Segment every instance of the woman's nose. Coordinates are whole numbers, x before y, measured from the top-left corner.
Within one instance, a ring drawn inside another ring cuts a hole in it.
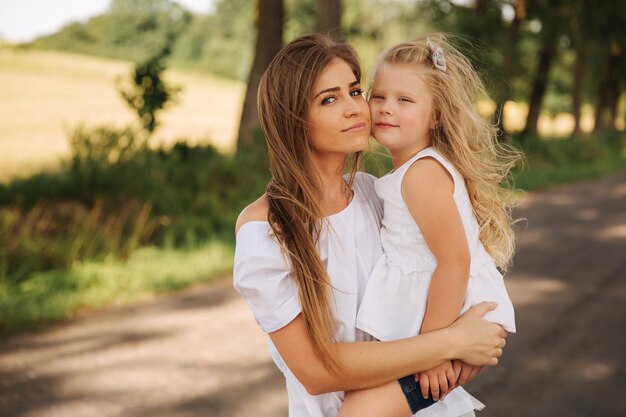
[[[348,101],[347,107],[345,112],[348,117],[359,115],[363,112],[363,109],[361,105],[358,101],[358,99],[352,98],[352,99]]]

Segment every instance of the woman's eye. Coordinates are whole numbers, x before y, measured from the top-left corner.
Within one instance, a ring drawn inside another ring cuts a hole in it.
[[[350,92],[350,95],[354,97],[359,96],[363,94],[363,90],[361,89],[356,89]]]
[[[330,104],[336,100],[337,99],[333,96],[327,96],[329,97],[325,97],[322,101],[321,104],[324,105]]]

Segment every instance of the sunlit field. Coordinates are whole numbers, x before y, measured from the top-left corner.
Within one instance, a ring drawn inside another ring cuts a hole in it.
[[[68,155],[67,131],[82,123],[91,126],[101,124],[122,125],[134,122],[135,116],[118,93],[115,80],[120,77],[128,78],[132,67],[131,63],[67,53],[0,48],[0,182],[18,176],[25,176],[45,167],[53,166]],[[165,79],[184,88],[177,101],[161,114],[161,126],[156,132],[152,144],[169,143],[181,138],[193,143],[212,143],[222,150],[231,150],[235,139],[245,87],[244,83],[204,74],[168,69]],[[570,114],[561,114],[553,118],[542,116],[539,121],[540,134],[554,137],[570,135],[574,122]],[[505,127],[513,132],[523,129],[527,108],[526,104],[509,102],[505,109]],[[592,109],[584,107],[582,123],[583,130],[590,131],[593,125]],[[492,111],[492,103],[483,103],[485,113]]]
[[[128,78],[133,65],[125,62],[57,52],[23,51],[0,48],[0,182],[16,176],[24,176],[47,166],[52,166],[68,155],[67,131],[81,123],[91,126],[100,124],[123,125],[135,122],[135,115],[119,95],[115,81],[117,77]],[[156,131],[153,143],[170,143],[179,138],[185,138],[188,142],[201,143],[211,142],[224,151],[231,149],[236,132],[245,87],[243,83],[203,74],[173,70],[165,73],[166,80],[183,88],[177,102],[170,105],[161,115],[162,126]]]

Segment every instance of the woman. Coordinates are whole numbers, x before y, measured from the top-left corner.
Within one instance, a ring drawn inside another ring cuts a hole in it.
[[[480,319],[494,305],[481,304],[446,329],[398,341],[372,343],[367,335],[355,328],[356,313],[371,269],[381,254],[379,231],[382,209],[373,187],[373,176],[355,172],[362,152],[367,147],[370,131],[370,114],[360,86],[361,72],[357,56],[349,46],[335,43],[323,35],[308,35],[292,41],[279,52],[262,77],[258,95],[260,121],[268,145],[272,178],[265,194],[241,212],[236,227],[237,242],[235,257],[234,286],[248,303],[259,325],[269,335],[271,356],[286,378],[290,417],[329,417],[338,413],[346,390],[379,386],[407,375],[431,368],[451,359],[459,359],[475,365],[494,365],[501,354],[506,334],[500,327]],[[351,164],[350,175],[343,175],[348,158]]]

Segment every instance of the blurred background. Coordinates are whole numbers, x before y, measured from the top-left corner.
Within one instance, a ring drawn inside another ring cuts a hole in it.
[[[17,342],[24,335],[107,306],[133,306],[163,294],[214,281],[231,273],[234,242],[233,225],[240,210],[263,192],[268,176],[264,144],[256,113],[256,90],[260,76],[280,47],[300,34],[312,32],[334,33],[354,46],[361,56],[366,75],[379,52],[395,43],[436,30],[460,35],[457,42],[483,76],[490,94],[477,102],[482,115],[501,127],[501,139],[523,149],[527,161],[513,172],[508,185],[519,191],[539,191],[626,170],[626,3],[622,0],[55,0],[0,0],[0,340]],[[391,165],[382,151],[373,145],[365,168],[379,176]],[[32,415],[0,393],[0,407],[10,405],[11,415]],[[5,370],[16,364],[5,348],[4,377],[21,378],[23,369],[12,374]]]

